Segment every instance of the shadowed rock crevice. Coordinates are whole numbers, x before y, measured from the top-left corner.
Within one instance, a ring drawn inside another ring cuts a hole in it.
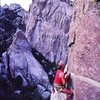
[[[72,42],[70,43],[69,43],[68,47],[72,47],[75,43],[76,38],[76,34],[74,34],[74,37]]]
[[[55,73],[57,69],[56,65],[57,67],[56,63],[53,63],[46,59],[41,53],[36,50],[37,49],[32,48],[32,51],[31,51],[33,55],[37,60],[43,67],[43,68],[46,72],[47,73],[51,84],[52,84],[54,79]]]
[[[100,2],[100,0],[96,0],[96,2]]]

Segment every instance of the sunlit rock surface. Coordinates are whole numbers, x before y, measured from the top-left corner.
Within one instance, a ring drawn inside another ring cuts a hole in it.
[[[26,29],[26,33],[25,34],[29,42],[32,46],[33,47],[38,51],[43,54],[44,57],[52,62],[58,62],[59,60],[63,60],[63,62],[67,62],[67,40],[68,36],[67,34],[69,30],[71,18],[72,12],[72,7],[68,4],[59,0],[33,0],[32,5],[30,7],[30,12],[29,19],[27,23]]]
[[[74,8],[73,18],[69,34],[69,41],[68,46],[69,44],[68,64],[68,67],[71,72],[75,74],[76,78],[73,79],[75,79],[74,82],[75,93],[74,100],[99,100],[100,98],[100,3],[95,0],[76,0],[74,6],[73,10]]]

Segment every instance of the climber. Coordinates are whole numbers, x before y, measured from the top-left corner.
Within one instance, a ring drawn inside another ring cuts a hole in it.
[[[65,79],[68,78],[66,79],[68,79],[69,74],[67,70],[65,74],[64,71],[65,66],[62,62],[61,60],[58,64],[58,69],[56,73],[56,75],[54,81],[54,87],[53,88],[54,92],[59,92],[67,94],[67,100],[68,100],[73,93],[72,90],[68,89],[65,88],[65,84],[69,81]],[[66,78],[64,77],[66,76]]]

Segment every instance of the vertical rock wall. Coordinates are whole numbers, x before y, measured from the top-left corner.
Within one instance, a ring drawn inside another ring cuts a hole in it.
[[[68,46],[69,44],[68,64],[69,70],[73,73],[72,76],[74,84],[74,87],[75,91],[74,100],[100,100],[100,3],[94,0],[76,0],[74,7],[73,18],[70,31],[69,34],[69,41]]]
[[[30,7],[30,15],[29,19],[27,23],[26,32],[25,34],[28,40],[31,44],[33,48],[34,48],[42,54],[47,59],[52,62],[58,62],[59,60],[63,60],[65,63],[67,59],[66,54],[67,56],[67,34],[69,30],[72,12],[72,7],[67,4],[67,3],[60,0],[33,0],[32,5]]]

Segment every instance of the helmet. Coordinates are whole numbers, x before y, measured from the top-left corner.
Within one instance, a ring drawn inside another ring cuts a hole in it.
[[[60,69],[64,69],[65,66],[63,62],[61,61],[59,61],[58,64],[57,64]]]

